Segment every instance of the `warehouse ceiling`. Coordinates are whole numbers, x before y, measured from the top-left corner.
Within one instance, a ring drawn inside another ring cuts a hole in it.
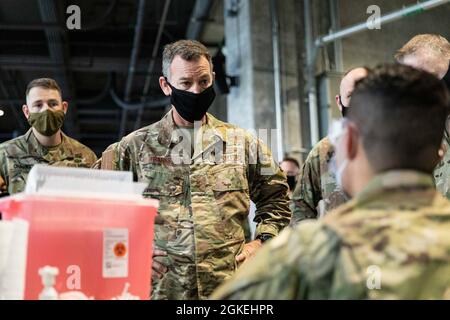
[[[62,88],[64,99],[68,101],[70,110],[65,123],[64,131],[90,147],[99,155],[109,144],[118,140],[122,135],[159,120],[164,112],[168,102],[159,88],[158,79],[160,75],[162,47],[166,44],[182,38],[200,39],[214,52],[223,42],[223,5],[221,0],[110,0],[1,0],[0,8],[0,115],[0,143],[25,132],[29,127],[20,108],[25,102],[25,89],[28,82],[35,78],[46,77],[54,78]],[[69,30],[66,23],[75,11],[65,12],[70,5],[76,5],[80,8],[81,30]]]

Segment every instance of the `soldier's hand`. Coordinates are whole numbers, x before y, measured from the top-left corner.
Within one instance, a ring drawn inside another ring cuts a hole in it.
[[[262,245],[261,240],[257,239],[257,240],[252,241],[244,245],[242,252],[240,254],[236,256],[236,261],[239,263],[243,262],[253,256],[254,256],[257,251],[261,246]]]
[[[167,252],[162,250],[156,249],[154,249],[153,252],[152,274],[152,278],[162,279],[163,275],[168,271],[168,268],[163,264],[157,261],[155,261],[155,257],[166,256],[167,256]]]

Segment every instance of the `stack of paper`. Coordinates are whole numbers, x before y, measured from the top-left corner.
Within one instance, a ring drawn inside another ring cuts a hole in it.
[[[34,194],[58,196],[69,196],[110,199],[140,199],[147,184],[133,182],[132,172],[101,170],[96,170],[80,168],[56,167],[37,164],[32,168],[27,179],[27,183],[25,191],[26,194]]]

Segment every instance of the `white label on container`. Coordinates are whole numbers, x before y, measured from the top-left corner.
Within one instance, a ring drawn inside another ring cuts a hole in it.
[[[103,236],[103,278],[121,278],[128,277],[129,248],[129,234],[128,229],[105,229]]]

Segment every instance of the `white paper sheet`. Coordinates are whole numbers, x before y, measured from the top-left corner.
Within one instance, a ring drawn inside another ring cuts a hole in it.
[[[39,165],[34,165],[28,176],[25,192],[27,194],[35,194],[57,196],[71,196],[95,198],[120,199],[129,199],[131,200],[142,199],[142,193],[146,187],[146,183],[141,183],[133,182],[132,173],[123,171],[95,170],[83,168],[74,168]]]

